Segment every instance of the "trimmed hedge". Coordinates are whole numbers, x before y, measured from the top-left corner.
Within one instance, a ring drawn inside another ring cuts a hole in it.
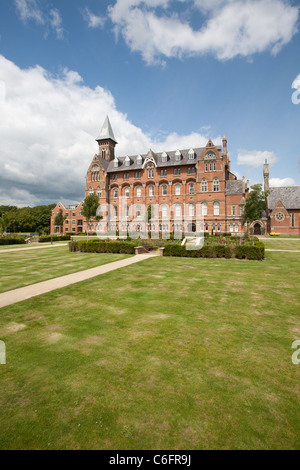
[[[188,257],[195,258],[233,258],[253,260],[260,260],[264,259],[264,247],[263,243],[257,243],[254,245],[240,245],[231,249],[229,246],[219,245],[207,245],[203,246],[200,250],[187,250],[185,246],[173,245],[169,244],[165,246],[164,252],[164,256]]]
[[[78,251],[82,252],[95,253],[110,253],[131,254],[135,254],[135,249],[136,243],[120,242],[110,242],[99,240],[94,241],[73,241],[69,243],[69,251],[74,252]]]
[[[68,241],[71,239],[71,235],[69,234],[65,235],[45,236],[43,236],[39,238],[39,243],[51,242],[52,240],[53,242],[60,241]]]
[[[26,243],[25,239],[17,238],[0,238],[0,245],[7,245],[22,244],[26,244]]]

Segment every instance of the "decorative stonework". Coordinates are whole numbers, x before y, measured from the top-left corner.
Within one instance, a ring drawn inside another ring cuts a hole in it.
[[[283,221],[285,217],[284,213],[280,211],[275,214],[275,219],[280,222],[281,221]]]

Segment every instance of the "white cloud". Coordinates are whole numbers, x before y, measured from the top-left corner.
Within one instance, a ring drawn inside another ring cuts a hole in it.
[[[62,18],[60,13],[57,8],[53,8],[46,2],[41,3],[41,0],[14,0],[17,14],[18,14],[23,22],[26,23],[31,20],[44,27],[45,29],[45,35],[47,36],[49,28],[56,32],[57,39],[63,39],[64,35],[64,31],[62,25]]]
[[[87,7],[82,11],[83,17],[86,21],[88,25],[88,27],[92,28],[103,27],[106,21],[106,18],[93,14]]]
[[[83,200],[85,185],[85,174],[93,156],[97,151],[96,138],[107,114],[109,115],[118,144],[116,148],[116,155],[146,153],[151,148],[155,151],[171,150],[205,145],[209,138],[198,133],[182,136],[174,133],[161,139],[154,139],[132,124],[125,115],[118,111],[113,97],[109,91],[99,86],[94,89],[85,86],[81,76],[76,72],[65,69],[60,77],[55,77],[39,66],[23,70],[10,61],[0,55],[0,83],[5,83],[5,94],[1,105],[0,138],[0,204],[9,201],[22,205],[62,201],[69,203]],[[212,137],[214,142],[219,143],[221,139]]]
[[[292,88],[295,89],[300,89],[300,73],[293,82],[292,84]]]
[[[202,15],[206,15],[206,22],[200,24],[197,30],[193,29],[187,21],[183,21],[179,15],[170,9],[176,4],[175,0],[152,0],[145,2],[141,0],[117,0],[115,4],[107,9],[117,34],[121,33],[131,50],[140,52],[144,60],[149,64],[162,62],[161,57],[179,57],[203,54],[211,54],[222,61],[238,56],[248,56],[268,50],[274,54],[278,53],[283,46],[289,42],[297,31],[297,25],[299,9],[293,6],[286,0],[211,0],[188,0],[184,2],[187,8],[187,12],[191,14],[193,8],[201,9]],[[157,7],[163,8],[163,13],[158,13]]]
[[[265,162],[265,160],[267,160],[269,164],[273,164],[277,161],[277,157],[273,152],[267,151],[261,151],[255,150],[251,151],[243,150],[239,150],[238,152],[237,163],[240,165],[245,165],[257,168],[262,166]]]
[[[292,178],[271,178],[269,182],[271,188],[272,187],[279,187],[294,186],[295,184],[295,180]]]

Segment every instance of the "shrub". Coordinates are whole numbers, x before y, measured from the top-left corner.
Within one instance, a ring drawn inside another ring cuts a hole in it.
[[[70,240],[71,239],[71,235],[69,234],[65,235],[61,235],[49,236],[43,236],[39,238],[39,243],[51,242],[51,241],[55,242],[57,241],[61,241]]]
[[[73,241],[69,243],[69,251],[75,252],[76,251],[92,253],[112,253],[131,254],[135,254],[135,249],[136,243],[131,243],[119,241],[109,242],[111,241],[98,240],[93,241]]]
[[[205,245],[199,250],[188,250],[183,246],[171,244],[166,244],[164,252],[164,256],[188,257],[195,258],[224,258],[229,259],[233,257],[240,259],[256,260],[260,260],[264,259],[264,247],[263,243],[259,242],[254,245],[237,245],[236,247],[232,247],[224,245]]]
[[[22,244],[26,244],[26,242],[24,238],[0,238],[0,245],[7,245]]]

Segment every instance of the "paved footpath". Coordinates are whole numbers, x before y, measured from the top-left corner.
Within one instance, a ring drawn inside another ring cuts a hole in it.
[[[86,270],[63,276],[31,285],[6,292],[0,294],[0,308],[19,302],[23,301],[36,296],[77,283],[114,270],[128,266],[153,257],[160,256],[156,253],[150,254],[141,254],[122,260],[103,265]]]
[[[20,248],[4,249],[0,250],[0,253],[4,253],[21,251],[38,249],[45,248],[50,248],[63,246],[67,246],[69,244],[65,243],[61,243],[63,244],[44,245],[38,246],[31,246],[24,248]]]

